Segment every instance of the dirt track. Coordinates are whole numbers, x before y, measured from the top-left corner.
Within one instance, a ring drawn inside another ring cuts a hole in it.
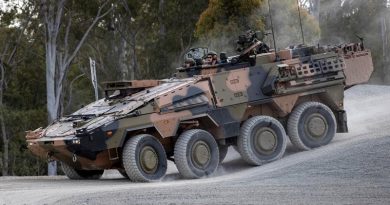
[[[258,167],[252,167],[245,164],[234,150],[230,150],[227,158],[218,170],[217,176],[210,178],[195,180],[181,180],[173,164],[170,164],[169,172],[162,182],[154,183],[132,183],[122,177],[115,171],[106,172],[103,179],[94,181],[72,181],[62,176],[54,177],[0,177],[0,204],[129,204],[390,204],[390,87],[365,85],[355,87],[347,91],[345,105],[348,113],[350,133],[336,135],[335,139],[328,145],[314,150],[303,152],[296,152],[289,144],[286,155],[280,160]]]

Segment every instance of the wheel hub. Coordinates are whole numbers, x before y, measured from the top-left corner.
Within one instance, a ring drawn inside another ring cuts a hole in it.
[[[211,157],[211,153],[209,145],[205,142],[203,141],[199,141],[195,143],[192,150],[192,160],[197,167],[200,168],[206,167],[210,161]]]
[[[156,151],[150,146],[147,146],[143,147],[140,153],[140,163],[143,170],[148,174],[153,173],[157,170],[158,162],[158,157]]]
[[[277,136],[275,132],[271,129],[266,127],[258,130],[257,131],[255,134],[255,147],[258,152],[265,154],[269,154],[273,152],[277,144]]]
[[[309,116],[306,125],[306,129],[307,131],[310,135],[311,136],[315,138],[319,138],[323,137],[326,133],[328,129],[328,126],[326,120],[322,115],[316,113]]]

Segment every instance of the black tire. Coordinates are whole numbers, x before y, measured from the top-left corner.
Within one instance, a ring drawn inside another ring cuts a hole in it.
[[[238,139],[237,145],[240,153],[243,159],[249,164],[258,166],[281,158],[286,150],[287,138],[285,131],[281,123],[275,119],[271,117],[267,116],[257,116],[249,119],[242,125]]]
[[[222,163],[224,159],[225,159],[228,152],[228,150],[229,146],[224,145],[220,145],[218,146],[219,152],[219,163]]]
[[[219,164],[219,151],[218,146],[213,136],[208,132],[204,130],[198,129],[191,129],[193,130],[188,130],[182,133],[178,139],[175,145],[174,152],[174,156],[175,162],[180,174],[185,178],[193,179],[195,178],[199,178],[213,174],[216,170]]]
[[[294,146],[300,150],[308,150],[328,144],[334,137],[336,132],[337,127],[335,117],[331,109],[325,105],[321,103],[317,102],[304,102],[296,107],[291,113],[287,123],[287,131],[291,141]]]
[[[131,138],[125,143],[122,155],[122,162],[127,175],[131,181],[138,182],[146,182],[157,181],[161,179],[165,176],[167,169],[167,157],[164,148],[160,142],[156,138],[151,135],[147,134],[141,134]]]
[[[61,167],[63,171],[68,178],[73,180],[92,179],[100,179],[104,172],[104,170],[78,170],[70,166],[63,162],[61,162]]]

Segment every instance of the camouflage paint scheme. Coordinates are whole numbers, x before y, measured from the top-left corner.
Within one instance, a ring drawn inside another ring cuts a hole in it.
[[[220,145],[235,145],[242,123],[253,116],[261,115],[272,116],[286,126],[286,121],[293,108],[305,101],[318,101],[328,106],[335,114],[338,132],[348,132],[346,116],[343,106],[344,89],[359,83],[367,82],[373,70],[370,50],[365,49],[362,44],[351,44],[327,48],[317,47],[304,47],[258,54],[251,52],[260,44],[255,44],[243,51],[241,55],[228,58],[226,62],[213,65],[196,65],[189,68],[179,68],[175,78],[160,80],[146,80],[119,82],[110,82],[106,84],[106,93],[117,90],[117,94],[108,95],[104,98],[90,104],[70,115],[62,118],[43,129],[28,132],[27,137],[28,147],[32,153],[40,157],[58,160],[78,169],[90,170],[111,169],[122,169],[121,159],[122,147],[128,139],[138,134],[147,133],[157,138],[163,145],[168,157],[172,156],[175,143],[178,137],[183,131],[194,128],[199,128],[209,131]]]

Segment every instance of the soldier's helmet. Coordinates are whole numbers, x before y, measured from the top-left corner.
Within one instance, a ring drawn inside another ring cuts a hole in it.
[[[194,59],[192,58],[187,58],[184,63],[185,65],[185,67],[190,67],[195,66],[196,63]]]
[[[209,51],[207,55],[212,55],[213,56],[218,54],[214,51]]]

